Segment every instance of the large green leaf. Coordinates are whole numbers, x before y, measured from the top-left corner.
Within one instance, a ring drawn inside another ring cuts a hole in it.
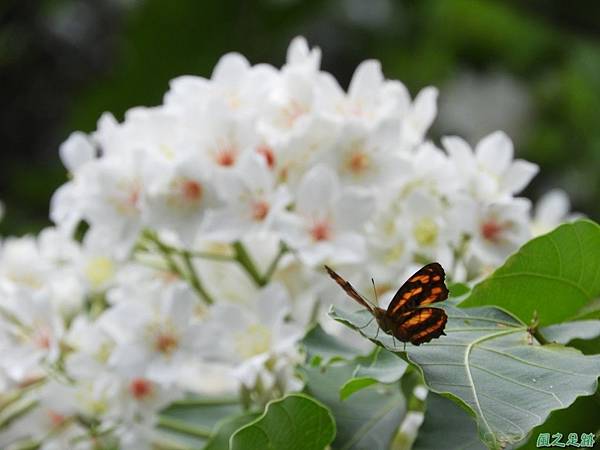
[[[270,402],[262,416],[235,432],[231,437],[230,450],[322,450],[333,441],[336,433],[336,426],[330,411],[324,405],[304,394],[290,394],[282,399]]]
[[[553,434],[560,433],[565,437],[561,440],[564,442],[570,433],[577,433],[578,435],[582,433],[596,433],[600,432],[600,422],[598,419],[600,416],[600,396],[597,391],[596,395],[584,397],[579,397],[569,408],[555,411],[550,416],[543,424],[533,429],[529,439],[525,444],[519,447],[520,450],[533,450],[537,448],[537,436],[542,432]]]
[[[449,305],[443,306],[448,314],[447,335],[421,346],[406,345],[407,358],[421,369],[428,387],[435,392],[445,394],[471,410],[476,417],[480,435],[486,444],[492,448],[500,448],[505,445],[521,441],[532,428],[544,422],[551,411],[568,407],[577,397],[595,392],[600,371],[600,356],[587,356],[572,348],[555,344],[542,346],[530,337],[526,325],[501,310],[491,307],[464,309]],[[379,330],[375,323],[359,331],[366,337],[393,351],[401,351],[403,346],[388,335]],[[358,330],[370,313],[364,310],[352,313],[332,308],[330,316]]]
[[[159,418],[159,430],[165,439],[174,441],[186,447],[196,449],[201,448],[205,445],[212,433],[213,428],[223,419],[230,416],[240,414],[242,410],[239,400],[235,397],[212,398],[197,396],[190,396],[189,398],[174,403],[163,411]]]
[[[389,384],[399,381],[409,365],[396,354],[376,346],[376,349],[370,357],[363,358],[355,370],[352,378],[344,383],[340,390],[340,396],[343,401],[354,393],[364,388],[377,383],[382,383]]]
[[[543,328],[540,331],[546,340],[557,343],[566,344],[576,339],[591,340],[600,336],[600,320],[583,320],[579,321],[569,322],[548,326]]]
[[[449,399],[440,395],[430,392],[427,399],[427,407],[424,420],[411,450],[436,450],[442,447],[446,450],[485,450],[485,446],[478,437],[476,425],[469,414]]]
[[[527,243],[491,276],[474,287],[471,294],[461,305],[467,307],[489,305],[499,306],[511,312],[525,322],[529,321],[537,310],[541,326],[559,323],[576,316],[581,308],[600,295],[600,225],[587,220],[580,220],[573,223],[562,225],[550,233],[532,240]]]
[[[229,444],[231,436],[239,429],[256,419],[261,414],[249,412],[233,416],[228,417],[219,422],[216,426],[215,429],[203,450],[229,450]]]
[[[406,411],[405,400],[398,383],[391,385],[378,384],[355,393],[349,398],[345,400],[340,399],[340,388],[353,374],[356,369],[356,363],[348,363],[331,365],[325,368],[307,367],[303,369],[306,380],[305,391],[318,399],[330,408],[335,418],[337,426],[337,435],[332,447],[336,450],[364,450],[387,449],[398,429]]]
[[[318,365],[327,365],[334,361],[347,360],[351,360],[362,354],[356,348],[349,346],[335,337],[327,333],[317,324],[306,335],[302,342],[307,354],[307,359],[311,364]]]

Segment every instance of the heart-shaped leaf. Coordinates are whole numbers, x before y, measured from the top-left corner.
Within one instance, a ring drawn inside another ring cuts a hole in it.
[[[333,362],[343,360],[351,360],[361,355],[361,352],[347,345],[336,337],[326,333],[318,324],[307,333],[302,342],[307,354],[307,360],[314,365],[327,365]]]
[[[503,311],[491,307],[463,309],[447,304],[444,308],[448,314],[447,335],[419,347],[407,345],[406,350],[409,360],[421,369],[428,387],[435,392],[444,394],[472,410],[477,419],[479,433],[486,444],[492,448],[497,448],[523,440],[532,428],[544,422],[551,411],[568,407],[579,396],[592,394],[597,389],[597,379],[600,374],[600,355],[587,356],[574,349],[555,344],[542,346],[529,335],[527,326]],[[366,337],[393,351],[402,351],[402,346],[390,336],[380,331],[375,324],[358,331]],[[330,315],[335,319],[358,330],[370,313],[364,310],[352,313],[332,308]]]
[[[465,307],[495,305],[507,310],[526,322],[530,321],[537,310],[540,325],[548,325],[561,322],[575,317],[584,306],[594,299],[600,296],[600,225],[587,220],[580,220],[573,223],[563,224],[552,232],[529,241],[489,277],[474,287],[470,296],[460,305]]]
[[[256,419],[261,414],[257,413],[243,413],[243,414],[231,416],[224,419],[217,424],[213,433],[203,449],[204,450],[229,450],[229,442],[231,437],[237,430]]]
[[[356,368],[351,379],[344,383],[340,390],[340,396],[343,401],[354,393],[373,384],[378,383],[390,384],[398,381],[406,371],[408,364],[394,353],[381,348],[377,347],[372,356],[365,358]]]
[[[303,368],[304,375],[306,380],[305,391],[319,400],[329,407],[335,418],[337,425],[337,435],[333,445],[334,450],[388,449],[406,413],[405,400],[398,383],[394,385],[377,385],[361,390],[345,400],[340,399],[340,388],[352,375],[356,369],[356,364],[352,362],[347,363],[331,365],[324,368],[312,367]]]
[[[336,434],[336,428],[334,420],[328,408],[316,400],[304,394],[290,394],[282,399],[270,402],[267,406],[264,414],[252,422],[235,432],[230,439],[230,450],[256,450],[275,449],[298,450],[322,450],[333,441]]]
[[[416,440],[411,450],[431,450],[439,448],[443,445],[444,450],[486,450],[485,446],[478,437],[476,425],[469,414],[448,398],[430,392],[427,399],[427,407],[423,423],[418,433]]]

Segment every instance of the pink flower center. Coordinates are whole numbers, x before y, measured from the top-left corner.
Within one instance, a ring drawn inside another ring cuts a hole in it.
[[[216,156],[216,160],[217,164],[225,167],[229,167],[235,164],[236,161],[237,151],[235,147],[231,145],[223,147],[219,150]]]
[[[252,206],[252,215],[253,219],[257,221],[261,221],[264,220],[267,215],[269,211],[270,205],[265,201],[257,201],[259,202],[255,202]]]
[[[127,203],[129,207],[133,208],[137,208],[140,197],[140,191],[139,187],[135,186],[137,187],[132,188],[127,199]]]
[[[493,242],[497,242],[500,239],[503,228],[499,223],[493,220],[489,220],[481,225],[481,233],[485,239]]]
[[[130,382],[129,389],[133,397],[139,400],[143,399],[149,396],[152,392],[152,387],[153,387],[151,382],[143,378],[135,378]]]
[[[331,235],[331,229],[330,224],[326,221],[317,221],[313,226],[311,230],[311,234],[312,238],[316,241],[321,241],[330,239]]]
[[[347,165],[351,172],[358,174],[362,172],[369,167],[369,157],[363,152],[356,152],[351,155],[347,162]]]
[[[34,336],[33,339],[34,344],[38,347],[45,350],[49,349],[51,345],[51,334],[49,330],[45,327],[38,330]]]
[[[257,152],[264,157],[267,164],[270,169],[274,168],[275,160],[275,156],[273,151],[271,147],[268,146],[263,144],[264,145],[260,145],[257,149]]]
[[[53,428],[57,428],[61,426],[65,423],[66,419],[67,418],[63,415],[53,410],[48,410],[47,413],[48,417],[50,420],[51,425]]]
[[[182,191],[183,195],[186,200],[194,202],[198,201],[202,198],[203,192],[203,188],[201,184],[195,181],[191,180],[185,180],[182,185]]]
[[[160,333],[156,336],[155,343],[155,348],[158,352],[163,353],[168,355],[172,353],[176,349],[178,345],[178,341],[177,337],[172,334],[168,333]]]

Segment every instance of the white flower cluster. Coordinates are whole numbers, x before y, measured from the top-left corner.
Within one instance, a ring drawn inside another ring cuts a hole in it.
[[[93,134],[74,133],[59,149],[71,178],[52,198],[51,217],[56,225],[34,238],[6,239],[0,250],[0,390],[10,393],[10,405],[18,414],[0,434],[2,449],[23,439],[41,443],[40,449],[89,449],[102,439],[129,449],[147,449],[156,438],[157,411],[189,392],[214,394],[243,392],[245,400],[261,404],[279,394],[302,387],[293,369],[303,359],[298,342],[315,319],[335,331],[323,313],[340,295],[319,269],[325,262],[359,278],[374,275],[379,293],[391,293],[406,275],[425,262],[440,261],[453,281],[473,281],[495,267],[531,236],[530,201],[516,196],[539,170],[535,164],[513,158],[512,141],[500,131],[483,138],[474,149],[457,136],[442,139],[443,150],[424,137],[436,114],[436,89],[427,87],[412,100],[402,83],[385,79],[376,60],[361,63],[346,93],[329,73],[319,71],[320,53],[299,37],[292,42],[282,70],[263,64],[252,66],[239,54],[226,54],[217,65],[210,80],[188,75],[174,80],[160,107],[130,109],[122,124],[106,113]]]

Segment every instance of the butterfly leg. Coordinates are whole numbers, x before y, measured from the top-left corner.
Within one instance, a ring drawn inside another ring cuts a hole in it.
[[[404,342],[404,347],[403,351],[406,352],[406,342]]]
[[[396,348],[396,344],[394,335],[392,334],[393,345],[394,349]]]
[[[357,329],[360,330],[361,330],[365,328],[371,324],[374,319],[374,317],[372,317],[365,325]]]
[[[377,340],[378,335],[380,328],[379,326],[378,326],[376,334],[374,338],[374,340]]]

